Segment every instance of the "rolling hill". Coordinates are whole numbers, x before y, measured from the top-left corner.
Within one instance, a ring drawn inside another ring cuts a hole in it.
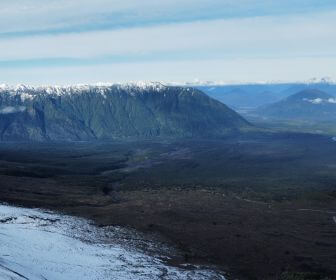
[[[313,89],[307,89],[298,92],[278,102],[265,106],[263,106],[256,110],[256,113],[260,116],[276,119],[293,119],[309,121],[329,121],[336,120],[336,98],[328,93],[319,90]]]

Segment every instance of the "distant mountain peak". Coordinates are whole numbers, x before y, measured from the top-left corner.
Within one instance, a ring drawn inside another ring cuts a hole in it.
[[[335,80],[330,77],[325,77],[319,78],[313,77],[315,78],[312,78],[306,81],[307,84],[335,84],[336,82]]]
[[[312,99],[326,99],[333,98],[333,96],[323,91],[316,89],[304,89],[288,97],[289,100],[293,100]]]
[[[323,91],[314,89],[306,89],[298,92],[280,101],[263,107],[258,110],[257,114],[258,114],[264,117],[269,117],[277,119],[303,120],[306,121],[308,120],[313,121],[334,121],[336,118],[336,98],[333,96]]]
[[[335,98],[331,95],[322,91],[314,89],[307,89],[293,95],[291,98],[297,98],[302,99],[302,101],[317,105],[322,104],[336,104],[336,98]]]

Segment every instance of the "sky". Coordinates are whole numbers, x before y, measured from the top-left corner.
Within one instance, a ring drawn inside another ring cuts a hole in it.
[[[61,84],[134,81],[143,80],[170,82],[214,81],[235,82],[288,81],[301,81],[316,77],[330,77],[336,80],[336,0],[149,0],[0,0],[0,83],[14,84],[25,83],[34,85],[45,84]]]

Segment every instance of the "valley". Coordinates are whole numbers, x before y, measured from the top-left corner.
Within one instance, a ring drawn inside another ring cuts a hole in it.
[[[46,87],[38,88],[30,87],[4,88],[2,94],[0,116],[3,125],[0,149],[0,178],[1,182],[0,201],[29,208],[36,207],[87,219],[92,222],[97,230],[118,227],[141,234],[173,249],[167,252],[165,263],[173,269],[184,267],[213,267],[228,279],[330,280],[336,277],[335,247],[336,231],[335,221],[336,205],[336,143],[333,138],[336,132],[332,117],[335,104],[332,96],[319,90],[305,89],[274,103],[247,110],[240,109],[242,116],[223,104],[194,89],[181,87],[167,87],[157,83],[99,86]],[[194,276],[189,279],[212,279],[211,276]],[[148,246],[137,244],[146,251]]]
[[[217,265],[227,276],[242,279],[296,279],[296,275],[305,275],[306,279],[322,279],[335,276],[336,266],[334,260],[336,227],[333,219],[336,211],[335,176],[336,144],[330,137],[296,133],[254,133],[211,140],[184,140],[164,139],[153,141],[73,142],[70,146],[66,143],[2,143],[0,149],[1,171],[1,185],[0,200],[27,207],[39,207],[91,219],[99,227],[120,226],[134,229],[147,234],[158,234],[160,239],[181,251],[180,255],[171,256],[171,265],[180,265],[187,262],[196,265]]]
[[[142,0],[1,0],[0,9],[0,280],[336,280],[336,0],[186,0],[172,1]]]

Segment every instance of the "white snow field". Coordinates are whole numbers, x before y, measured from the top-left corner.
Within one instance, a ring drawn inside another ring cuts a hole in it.
[[[117,227],[111,227],[107,230],[93,226],[87,220],[53,213],[38,209],[29,209],[9,206],[0,204],[0,280],[20,280],[24,279],[35,280],[68,280],[125,279],[129,280],[136,279],[225,279],[219,272],[206,268],[186,266],[186,269],[169,266],[164,263],[161,258],[152,254],[146,254],[136,248],[135,244],[128,245],[124,242],[118,242],[118,238],[113,239],[113,235],[122,236],[124,231]],[[114,240],[109,242],[106,240]]]

